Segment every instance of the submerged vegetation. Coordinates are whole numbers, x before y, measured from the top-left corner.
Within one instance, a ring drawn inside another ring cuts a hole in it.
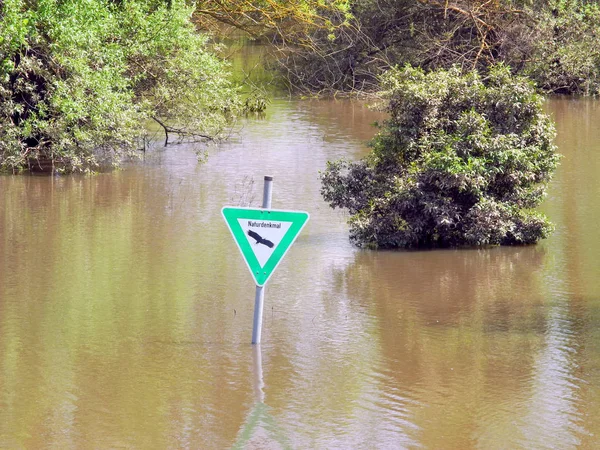
[[[551,121],[541,112],[541,97],[535,92],[600,95],[600,4],[585,0],[296,0],[286,2],[229,0],[189,2],[185,0],[6,0],[0,3],[0,170],[15,172],[49,167],[67,172],[95,170],[103,164],[116,164],[144,148],[147,125],[154,120],[164,132],[166,145],[174,133],[184,139],[207,141],[219,139],[241,112],[260,114],[269,102],[255,90],[245,98],[229,73],[229,66],[210,35],[230,33],[231,27],[270,43],[279,73],[292,91],[312,94],[382,92],[389,117],[372,143],[373,153],[362,162],[331,162],[322,176],[322,194],[333,207],[347,208],[351,214],[351,239],[359,245],[371,247],[412,247],[532,243],[547,235],[551,227],[544,217],[533,212],[557,163]]]
[[[372,142],[373,151],[366,159],[356,162],[333,161],[322,175],[322,196],[333,207],[346,208],[350,214],[350,239],[358,245],[373,248],[447,247],[469,245],[531,244],[547,236],[552,227],[542,215],[533,211],[543,198],[546,186],[557,164],[557,157],[553,143],[554,129],[550,120],[542,111],[542,100],[531,82],[522,77],[513,77],[506,66],[493,66],[483,79],[476,70],[462,74],[459,67],[428,72],[410,67],[390,71],[384,78],[386,108],[390,116]]]
[[[174,132],[196,139],[216,139],[226,127],[228,120],[241,106],[236,89],[228,80],[226,64],[208,50],[207,36],[197,32],[191,21],[192,10],[183,0],[132,0],[122,1],[100,0],[5,0],[0,7],[0,164],[3,170],[17,171],[50,165],[64,171],[84,171],[96,169],[103,163],[115,164],[124,156],[133,155],[140,149],[146,124],[151,120],[158,122],[167,133]]]
[[[280,73],[293,91],[319,93],[379,91],[381,76],[394,67],[408,63],[427,70],[460,66],[463,71],[477,70],[485,76],[490,67],[500,61],[511,68],[511,72],[531,77],[546,92],[589,94],[600,93],[600,5],[583,0],[500,0],[492,2],[481,0],[292,0],[288,2],[202,1],[193,4],[183,0],[4,0],[0,7],[0,170],[15,171],[45,167],[66,171],[96,170],[101,164],[117,164],[124,157],[137,154],[145,145],[144,133],[152,120],[165,132],[165,145],[173,134],[191,140],[212,140],[220,138],[233,119],[245,109],[254,112],[267,106],[263,98],[240,98],[240,88],[231,79],[227,62],[218,56],[209,33],[224,33],[232,27],[271,43]]]

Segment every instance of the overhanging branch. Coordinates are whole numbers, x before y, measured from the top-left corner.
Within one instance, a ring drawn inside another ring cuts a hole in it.
[[[180,128],[168,125],[162,120],[155,116],[152,116],[152,119],[158,123],[163,129],[165,134],[165,139],[164,144],[165,148],[169,142],[169,133],[173,133],[183,138],[191,138],[192,140],[205,141],[215,141],[217,137],[193,131],[188,130],[184,128]]]

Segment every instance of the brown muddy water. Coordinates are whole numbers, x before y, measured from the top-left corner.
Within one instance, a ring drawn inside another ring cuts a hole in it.
[[[372,252],[349,245],[344,214],[330,209],[320,198],[318,173],[330,159],[364,156],[376,115],[354,101],[274,101],[264,120],[249,120],[229,143],[211,151],[206,163],[198,164],[192,147],[178,146],[152,151],[144,161],[118,172],[88,177],[0,176],[0,449],[179,449],[405,449],[577,449],[600,449],[600,132],[600,102],[553,99],[547,106],[557,121],[559,150],[565,155],[543,208],[558,228],[550,239],[531,247],[409,252]],[[266,287],[262,343],[257,349],[250,345],[254,296],[253,282],[220,214],[222,205],[261,205],[262,176],[274,175],[273,208],[307,210],[312,218]]]

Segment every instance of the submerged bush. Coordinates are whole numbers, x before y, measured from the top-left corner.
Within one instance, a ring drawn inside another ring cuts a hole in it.
[[[350,237],[356,245],[374,248],[450,247],[468,245],[531,244],[548,235],[552,228],[546,218],[532,209],[539,204],[558,161],[553,143],[554,129],[551,121],[542,111],[542,98],[525,78],[512,76],[508,67],[494,66],[484,80],[475,70],[464,74],[457,67],[428,73],[409,66],[387,72],[383,80],[387,112],[391,115],[371,144],[373,150],[367,158],[351,163],[344,161],[330,162],[321,176],[323,197],[331,206],[349,209]]]
[[[154,119],[167,131],[209,139],[216,137],[226,126],[228,117],[240,106],[235,89],[228,80],[225,64],[208,51],[207,37],[198,33],[190,20],[193,9],[183,0],[6,0],[0,3],[0,169],[15,171],[50,163],[68,171],[83,171],[97,168],[100,163],[116,163],[124,156],[135,154],[148,121]]]

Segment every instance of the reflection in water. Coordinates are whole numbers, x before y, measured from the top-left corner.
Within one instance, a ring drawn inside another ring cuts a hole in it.
[[[264,119],[246,121],[238,138],[212,151],[207,163],[198,166],[193,149],[182,146],[155,150],[142,162],[116,173],[85,177],[0,177],[0,448],[444,448],[598,448],[600,444],[600,282],[596,257],[600,250],[597,165],[600,148],[600,102],[554,100],[547,105],[558,121],[558,145],[565,156],[543,209],[558,226],[553,237],[534,247],[408,252],[369,252],[349,245],[344,213],[332,210],[320,199],[318,173],[330,159],[361,157],[378,116],[356,102],[299,101],[275,101]],[[262,345],[250,346],[254,290],[249,274],[219,214],[222,205],[260,202],[259,182],[265,174],[274,174],[273,208],[309,210],[311,220],[266,287]]]
[[[279,443],[277,447],[287,449],[292,447],[289,441],[281,427],[277,425],[276,419],[271,414],[272,409],[265,403],[264,384],[262,364],[262,350],[260,345],[253,345],[252,351],[253,357],[253,376],[255,396],[255,405],[250,411],[234,445],[232,449],[257,448],[270,448]]]
[[[253,364],[254,386],[255,398],[257,403],[264,403],[265,399],[264,388],[264,381],[262,363],[262,350],[260,345],[253,345],[252,351],[253,357]]]
[[[366,299],[376,300],[363,306],[381,321],[378,327],[382,362],[377,369],[384,380],[384,396],[377,400],[384,404],[390,397],[403,406],[396,427],[402,427],[412,442],[419,442],[429,448],[469,448],[477,446],[488,448],[500,438],[509,449],[515,437],[498,426],[514,419],[517,411],[521,408],[526,385],[533,375],[532,365],[535,353],[540,349],[545,331],[545,321],[542,296],[527,290],[536,288],[535,276],[540,272],[544,252],[534,247],[460,251],[361,253],[354,264],[341,274],[341,281],[350,297],[361,303]],[[391,418],[383,408],[378,423],[390,422]]]

